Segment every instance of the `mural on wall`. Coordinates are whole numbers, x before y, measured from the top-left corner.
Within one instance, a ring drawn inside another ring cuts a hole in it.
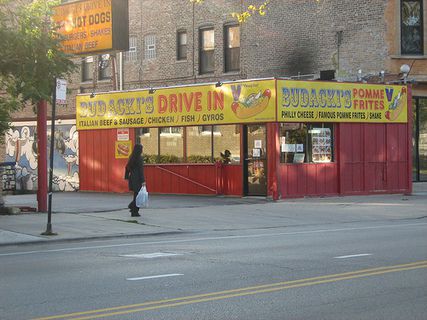
[[[35,125],[21,126],[19,124],[8,130],[5,137],[6,147],[5,162],[16,162],[16,191],[37,191],[37,134]],[[78,133],[74,124],[62,124],[60,125],[55,125],[54,144],[53,183],[51,188],[55,191],[77,191],[79,188],[79,174]],[[49,168],[49,159],[51,140],[51,133],[50,126],[48,126],[47,152],[48,166]]]

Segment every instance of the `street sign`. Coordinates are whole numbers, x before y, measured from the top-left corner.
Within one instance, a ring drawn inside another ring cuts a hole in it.
[[[56,104],[65,105],[66,103],[66,94],[67,84],[66,80],[62,79],[57,79],[56,82]]]

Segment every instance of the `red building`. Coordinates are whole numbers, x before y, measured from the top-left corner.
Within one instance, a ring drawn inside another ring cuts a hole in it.
[[[410,193],[412,189],[412,134],[410,88],[399,85],[377,85],[349,83],[262,79],[256,80],[96,94],[78,96],[76,110],[80,157],[80,191],[127,192],[127,182],[123,179],[125,163],[134,143],[143,143],[146,163],[146,178],[149,192],[157,193],[245,196],[250,195],[268,196],[274,199],[309,196],[370,194],[377,193]]]

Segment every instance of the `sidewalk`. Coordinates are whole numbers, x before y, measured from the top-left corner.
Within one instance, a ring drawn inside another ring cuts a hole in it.
[[[46,230],[47,214],[34,212],[8,216],[0,215],[0,246],[27,243],[41,243],[45,242],[135,236],[174,233],[225,230],[235,230],[273,228],[314,224],[335,223],[361,221],[376,221],[386,219],[416,219],[427,217],[427,183],[414,183],[414,193],[410,196],[398,195],[383,195],[295,199],[273,202],[261,197],[233,198],[227,197],[162,195],[151,195],[149,208],[142,210],[142,217],[135,218],[130,216],[127,205],[131,198],[130,194],[87,193],[83,192],[65,193],[54,193],[52,200],[52,230],[57,236],[44,236],[40,234]],[[5,206],[37,207],[36,194],[29,195],[5,195]]]

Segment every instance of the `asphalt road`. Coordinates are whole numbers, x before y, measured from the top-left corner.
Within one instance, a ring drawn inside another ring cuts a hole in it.
[[[425,218],[392,221],[356,222],[269,229],[190,233],[171,236],[147,236],[139,238],[17,246],[0,248],[0,319],[198,319],[317,319],[388,319],[427,319],[427,222]]]

